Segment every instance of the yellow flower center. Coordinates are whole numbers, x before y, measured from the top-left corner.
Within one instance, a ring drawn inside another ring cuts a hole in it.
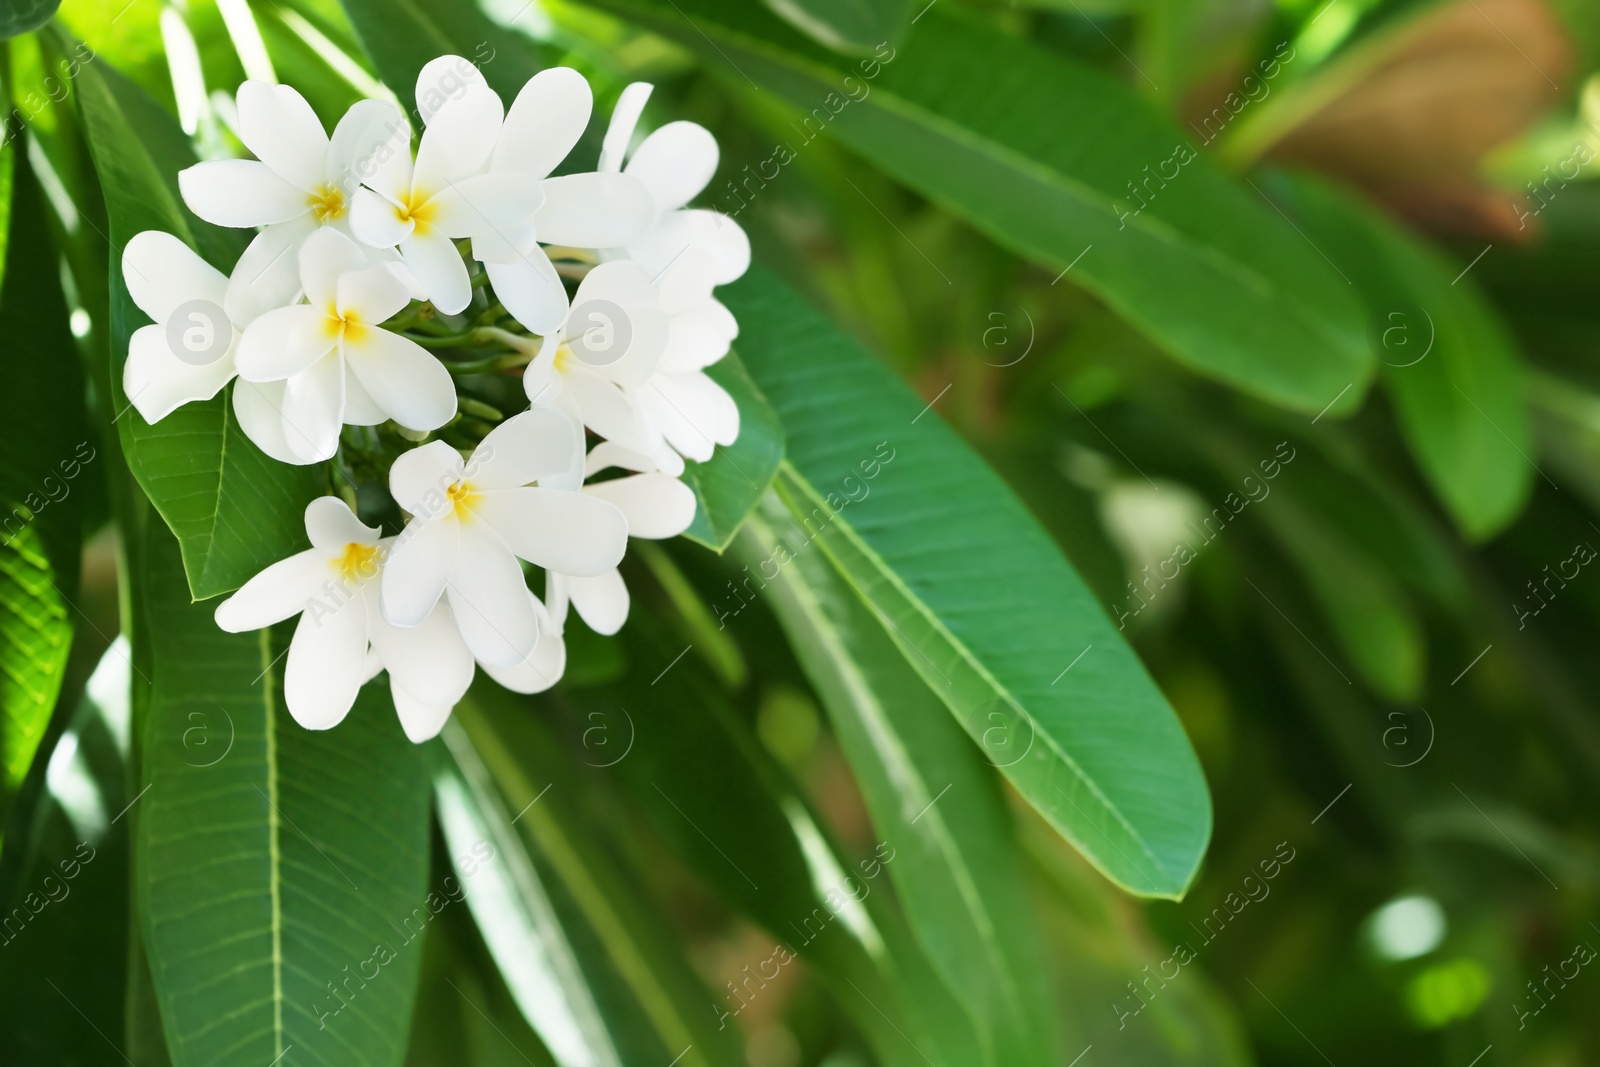
[[[432,222],[435,211],[431,201],[431,196],[413,188],[399,205],[394,208],[397,219],[403,222],[409,221],[413,224],[415,233],[425,233]]]
[[[325,183],[316,187],[308,198],[310,209],[319,224],[326,224],[343,217],[346,211],[346,203],[342,191],[336,186]]]
[[[478,495],[474,486],[468,481],[463,480],[452,484],[445,492],[451,504],[454,513],[459,520],[469,517],[472,506]]]
[[[371,579],[378,574],[378,566],[375,561],[379,551],[377,546],[352,542],[347,544],[343,554],[335,560],[335,567],[344,578],[359,582]]]
[[[347,311],[341,314],[335,304],[330,303],[325,311],[324,328],[331,339],[336,342],[341,341],[358,345],[366,334],[367,326],[361,322],[358,313],[353,310]]]
[[[553,368],[559,373],[565,373],[569,368],[573,355],[570,344],[563,342],[557,349],[552,362]]]

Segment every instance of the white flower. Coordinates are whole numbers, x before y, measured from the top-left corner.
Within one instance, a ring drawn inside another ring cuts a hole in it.
[[[581,454],[580,430],[567,416],[546,408],[517,415],[490,432],[465,464],[457,450],[439,441],[402,454],[391,467],[390,488],[397,503],[414,516],[395,546],[383,578],[383,607],[387,620],[400,627],[421,623],[443,595],[448,599],[463,637],[477,659],[487,665],[512,667],[526,659],[539,641],[538,616],[516,557],[550,570],[587,577],[615,568],[626,548],[627,521],[617,507],[585,493],[529,485],[571,471]]]
[[[323,225],[347,228],[350,202],[364,172],[373,172],[383,159],[409,155],[409,127],[402,113],[389,102],[360,100],[341,118],[330,141],[306,100],[291,87],[246,80],[237,93],[238,135],[257,160],[218,160],[199,163],[179,173],[179,185],[186,204],[201,218],[218,226],[263,227],[235,267],[226,302],[230,314],[245,320],[292,299],[297,279],[297,252],[302,241]]]
[[[609,442],[600,442],[589,452],[583,476],[587,478],[614,466],[634,473],[601,482],[584,484],[582,492],[615,505],[627,519],[629,536],[650,539],[666,539],[683,533],[693,521],[697,505],[695,493],[681,481],[660,471],[649,459]],[[553,615],[565,616],[564,603],[568,599],[589,628],[603,635],[615,634],[625,624],[631,602],[621,572],[614,568],[595,576],[574,576],[551,571],[548,591]]]
[[[413,742],[436,735],[449,711],[465,692],[473,674],[472,659],[443,605],[423,617],[414,629],[390,627],[380,612],[381,575],[394,538],[380,539],[378,530],[363,525],[340,498],[325,496],[310,503],[304,517],[312,548],[269,566],[216,608],[215,617],[220,628],[232,632],[258,629],[300,614],[287,659],[284,684],[285,703],[296,721],[308,729],[328,729],[343,720],[374,667],[388,669],[400,721]]]
[[[599,162],[600,172],[622,172],[641,181],[654,199],[654,220],[644,234],[606,252],[606,258],[624,258],[640,262],[652,275],[660,275],[687,248],[698,248],[710,255],[713,284],[728,284],[743,275],[750,263],[750,244],[742,229],[730,217],[712,210],[686,208],[687,203],[705,189],[716,171],[719,155],[714,135],[697,124],[685,121],[670,122],[646,137],[623,166],[624,157],[652,87],[647,83],[632,83],[621,94],[604,139]]]
[[[589,122],[593,98],[587,82],[572,68],[559,67],[542,70],[525,84],[505,116],[490,163],[490,174],[524,174],[542,181],[543,201],[527,226],[504,234],[505,240],[474,240],[473,256],[483,262],[495,292],[511,315],[534,333],[547,333],[561,324],[568,307],[564,285],[540,242],[589,249],[610,248],[640,237],[656,214],[652,199],[637,179],[617,173],[577,173],[553,178],[549,176],[577,142]]]
[[[440,428],[457,411],[454,387],[446,367],[413,341],[379,326],[410,302],[405,288],[384,265],[371,263],[353,241],[332,229],[323,229],[304,241],[299,254],[301,283],[309,302],[268,311],[250,324],[239,344],[236,360],[242,380],[261,384],[260,389],[236,391],[235,401],[242,427],[263,450],[284,462],[307,463],[328,459],[336,452],[342,424],[371,425],[390,419],[409,430],[424,431]]]
[[[120,266],[132,301],[155,321],[133,333],[123,374],[124,392],[146,421],[154,424],[185,403],[213,398],[236,374],[235,356],[240,334],[248,319],[232,319],[224,309],[228,280],[173,234],[145,230],[127,241]]]
[[[376,248],[397,247],[407,268],[441,313],[458,314],[471,302],[470,276],[453,240],[471,237],[482,252],[503,257],[511,254],[511,234],[524,232],[544,198],[539,180],[521,172],[485,173],[501,129],[504,105],[467,60],[447,55],[429,63],[418,76],[417,99],[426,124],[414,162],[406,151],[395,155],[361,176],[365,187],[356,192],[351,209],[351,227],[358,238]]]

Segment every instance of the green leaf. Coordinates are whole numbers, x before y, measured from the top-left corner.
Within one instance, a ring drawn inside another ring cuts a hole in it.
[[[0,148],[0,191],[11,194],[12,162],[16,160],[15,198],[3,196],[11,217],[0,298],[0,372],[7,386],[0,394],[0,486],[0,761],[0,819],[27,774],[60,692],[74,629],[84,501],[88,479],[77,480],[96,456],[85,413],[85,384],[46,224],[43,198],[15,141]],[[0,239],[6,234],[0,217]]]
[[[731,1028],[713,1027],[712,997],[685,963],[684,949],[666,936],[652,903],[638,899],[636,885],[620,871],[595,841],[597,826],[584,793],[596,783],[581,781],[570,755],[561,750],[537,716],[531,715],[527,700],[481,683],[454,712],[471,746],[493,780],[511,824],[519,824],[526,846],[513,839],[493,839],[509,870],[533,863],[552,909],[548,918],[559,924],[583,973],[578,978],[605,1022],[611,1053],[624,1064],[666,1062],[679,1055],[684,1067],[730,1067],[740,1059]],[[488,925],[474,907],[486,939],[506,932],[501,925]],[[528,970],[525,958],[514,972],[501,968],[509,983]],[[607,1054],[606,1046],[591,1048],[596,1058]],[[584,991],[569,987],[565,995],[577,998]],[[540,1030],[548,1045],[553,1035]]]
[[[1188,368],[1273,402],[1315,414],[1340,396],[1343,411],[1354,407],[1372,371],[1373,356],[1354,289],[1257,191],[1238,188],[1173,126],[1120,82],[1030,45],[941,3],[924,12],[901,44],[844,67],[745,0],[598,0],[603,5],[693,49],[742,87],[748,78],[804,111],[777,157],[787,163],[817,136],[834,137],[895,177],[978,227],[1003,245],[1092,292]],[[744,201],[716,205],[736,211]]]
[[[771,277],[758,269],[726,291],[726,301],[739,320],[750,373],[779,414],[787,435],[787,457],[777,483],[799,522],[780,534],[786,555],[824,550],[879,617],[909,662],[1030,803],[1115,883],[1140,894],[1180,897],[1194,876],[1212,830],[1209,797],[1196,758],[1166,700],[1056,546],[1000,480],[915,396],[869,355]]]
[[[617,639],[626,645],[634,673],[619,684],[565,694],[584,723],[616,723],[623,708],[635,742],[625,758],[613,758],[594,788],[625,789],[657,835],[727,903],[762,925],[777,942],[770,952],[730,978],[732,990],[717,997],[719,1017],[728,1023],[746,1009],[777,970],[801,960],[827,983],[882,1062],[897,1067],[928,1063],[958,1067],[986,1062],[970,1013],[932,969],[885,892],[884,869],[898,861],[900,840],[888,834],[865,857],[852,861],[831,837],[794,782],[769,758],[696,657],[682,655],[651,618],[635,616]]]
[[[576,949],[562,926],[536,866],[523,843],[486,767],[458,722],[450,722],[443,735],[450,755],[435,773],[434,785],[439,821],[467,901],[488,948],[524,1016],[562,1067],[608,1067],[622,1063],[576,958]]]
[[[35,30],[48,21],[60,5],[60,0],[0,0],[0,38],[9,38]]]
[[[820,553],[801,553],[770,587],[779,617],[814,687],[821,696],[880,836],[895,843],[900,855],[887,868],[905,906],[912,929],[944,979],[978,1017],[995,1061],[1004,1064],[1059,1064],[1049,985],[1038,980],[1043,968],[1009,818],[992,772],[896,647],[882,626]],[[787,523],[782,504],[770,495],[741,552],[757,570],[772,557],[778,540],[774,526]]]
[[[733,447],[718,447],[712,459],[702,464],[687,460],[683,480],[694,490],[698,503],[696,515],[685,536],[719,553],[725,550],[747,516],[771,484],[783,454],[783,431],[778,419],[735,353],[730,353],[707,371],[710,377],[729,392],[740,410],[740,434]]]
[[[269,564],[299,550],[303,538],[302,509],[326,482],[317,469],[281,464],[262,453],[239,429],[227,390],[210,401],[185,405],[152,427],[130,406],[121,386],[123,365],[132,331],[149,320],[129,298],[120,267],[121,250],[132,236],[149,228],[174,233],[227,274],[241,245],[236,234],[205,226],[188,213],[176,191],[176,172],[195,160],[176,123],[104,63],[84,64],[78,79],[78,96],[96,169],[105,192],[112,249],[112,405],[122,445],[134,477],[180,541],[189,588],[197,600],[234,589]]]
[[[910,16],[910,0],[764,0],[767,6],[791,24],[824,45],[841,52],[866,52],[879,43],[899,39]]]
[[[175,544],[152,523],[145,574],[138,588],[152,651],[153,675],[143,751],[144,788],[137,811],[135,898],[173,1064],[270,1063],[292,1051],[294,1061],[309,1064],[401,1064],[422,951],[419,939],[436,913],[449,903],[447,888],[428,886],[429,781],[425,752],[405,739],[381,682],[366,687],[346,720],[329,731],[311,732],[296,725],[282,704],[281,651],[270,631],[231,635],[216,627],[210,606],[188,602]]]
[[[1331,186],[1299,178],[1289,186],[1306,230],[1353,280],[1372,310],[1384,386],[1393,400],[1401,431],[1416,461],[1463,533],[1482,540],[1502,530],[1520,513],[1539,474],[1533,461],[1524,369],[1513,338],[1461,268],[1408,235],[1377,212]]]
[[[418,74],[425,64],[443,54],[459,55],[471,61],[508,105],[529,78],[547,65],[526,39],[493,23],[473,0],[340,0],[358,38],[385,83],[409,112]]]

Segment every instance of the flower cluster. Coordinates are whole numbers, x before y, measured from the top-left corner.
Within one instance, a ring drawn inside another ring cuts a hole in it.
[[[417,742],[438,732],[479,666],[504,686],[528,694],[551,687],[565,669],[563,628],[570,606],[598,633],[615,634],[628,616],[629,594],[617,569],[629,537],[671,538],[693,521],[696,497],[681,480],[685,458],[703,462],[739,435],[738,407],[704,371],[728,352],[738,325],[712,292],[749,266],[748,239],[728,217],[685,206],[708,185],[719,158],[713,135],[693,122],[669,122],[628,151],[651,86],[629,85],[615,109],[594,171],[553,175],[589,125],[593,97],[585,78],[569,68],[547,69],[529,80],[508,109],[467,59],[445,55],[424,67],[415,88],[420,137],[397,106],[377,99],[354,104],[329,135],[295,89],[247,81],[238,92],[236,134],[255,158],[203,161],[178,175],[184,201],[202,221],[259,230],[226,278],[173,235],[149,230],[127,242],[122,268],[131,299],[154,320],[131,337],[123,384],[130,402],[149,423],[233,385],[231,402],[241,428],[265,454],[290,465],[334,462],[343,477],[387,466],[399,535],[387,537],[355,514],[355,493],[312,500],[304,515],[310,549],[268,567],[216,608],[217,625],[237,633],[300,616],[286,661],[285,703],[302,726],[328,729],[347,714],[360,687],[384,670],[405,732]],[[530,591],[521,560],[544,570],[544,598]],[[522,382],[513,406],[503,394]]]

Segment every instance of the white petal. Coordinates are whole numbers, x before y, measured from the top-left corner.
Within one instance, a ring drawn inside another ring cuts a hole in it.
[[[552,624],[549,617],[530,592],[529,597],[540,620],[539,636],[534,648],[524,660],[510,667],[497,667],[485,663],[485,671],[499,684],[514,692],[529,694],[546,691],[555,685],[563,675],[566,663],[566,649],[559,627]]]
[[[464,695],[473,677],[473,659],[459,634],[448,606],[440,602],[418,627],[404,628],[390,626],[377,611],[377,595],[370,586],[363,590],[369,594],[370,638],[392,680],[420,702],[449,709]]]
[[[568,575],[594,575],[616,566],[626,550],[627,521],[618,508],[588,494],[542,488],[481,491],[473,504],[473,514],[494,529],[515,554],[536,565]]]
[[[638,394],[642,405],[673,447],[687,457],[703,462],[711,458],[716,444],[729,445],[737,438],[739,429],[739,412],[731,396],[702,372],[684,375],[657,374]]]
[[[288,86],[246,80],[237,92],[237,130],[244,145],[277,175],[304,192],[311,192],[323,181],[328,139],[313,110],[300,93]]]
[[[310,597],[321,594],[321,585],[332,577],[333,571],[327,558],[316,550],[307,550],[272,564],[253,577],[231,596],[217,606],[214,617],[218,626],[225,631],[235,633],[259,629],[276,624],[304,610]]]
[[[572,368],[562,376],[563,392],[575,405],[585,426],[607,440],[615,442],[627,449],[647,455],[653,455],[660,444],[660,433],[632,394],[624,391],[614,383],[586,370]]]
[[[400,722],[409,741],[420,744],[432,739],[440,732],[453,709],[454,704],[429,705],[410,695],[391,675],[390,686],[392,699]]]
[[[307,237],[301,245],[298,255],[302,287],[309,302],[321,312],[335,307],[339,292],[339,280],[345,273],[358,270],[368,263],[367,253],[347,236],[332,227],[322,227]]]
[[[497,489],[525,486],[539,479],[576,470],[581,456],[581,430],[568,415],[555,409],[544,408],[525,412],[507,419],[484,437],[467,465],[466,477],[484,488]]]
[[[441,109],[470,93],[487,94],[499,98],[487,85],[481,73],[473,62],[459,55],[447,54],[428,61],[419,72],[414,92],[418,113],[425,124],[431,124]]]
[[[231,227],[251,227],[286,221],[311,211],[307,194],[277,175],[264,163],[252,160],[216,160],[196,164],[178,172],[179,188],[185,202],[199,218],[216,225]]]
[[[600,171],[618,171],[622,169],[623,159],[653,87],[649,83],[635,82],[627,86],[619,97],[602,144],[598,167]]]
[[[536,245],[513,262],[499,263],[491,261],[484,263],[495,294],[514,318],[529,330],[539,334],[548,334],[559,328],[568,313],[568,298],[560,277],[543,249]]]
[[[431,430],[442,426],[455,415],[457,407],[455,389],[449,373],[438,359],[412,340],[380,328],[363,328],[355,338],[348,330],[341,349],[354,374],[375,404],[403,427],[416,431]]]
[[[209,399],[217,394],[235,374],[232,347],[210,364],[196,365],[181,359],[171,350],[165,325],[148,325],[137,330],[130,339],[128,356],[123,370],[123,388],[130,402],[149,423],[155,423],[183,404]]]
[[[650,192],[659,211],[667,211],[683,207],[710,182],[718,164],[718,148],[714,136],[702,126],[688,121],[674,121],[648,135],[634,152],[625,169],[625,173],[639,179]]]
[[[273,459],[290,464],[305,463],[294,450],[290,449],[285,438],[282,410],[285,382],[254,383],[239,379],[234,386],[233,403],[241,428],[254,444]]]
[[[457,95],[445,99],[427,119],[427,125],[420,138],[413,177],[413,189],[429,198],[467,177],[481,173],[486,167],[498,136],[503,116],[503,105],[497,95],[485,85],[476,69],[467,64],[476,80],[463,82]],[[426,116],[429,109],[420,107]]]
[[[626,245],[643,235],[655,218],[654,202],[642,184],[628,175],[605,172],[572,174],[548,179],[543,183],[544,203],[533,217],[539,238],[545,243],[587,248],[609,248]]]
[[[647,472],[655,469],[655,464],[648,456],[623,447],[611,441],[601,441],[589,450],[583,473],[586,478],[610,467],[615,467],[636,472]]]
[[[328,598],[312,599],[297,625],[286,662],[284,684],[284,701],[296,722],[308,729],[328,729],[342,720],[353,705],[363,680],[367,648],[367,607],[362,596],[345,596],[335,605]]]
[[[579,615],[597,634],[610,635],[617,633],[626,621],[630,604],[628,591],[620,573],[614,569],[595,576],[568,578],[572,603]]]
[[[404,217],[389,199],[365,187],[355,193],[350,211],[350,223],[352,231],[361,242],[374,248],[388,248],[396,246],[410,237],[416,225],[409,217]]]
[[[324,496],[312,500],[305,510],[305,525],[308,536],[314,548],[331,558],[343,554],[349,544],[376,545],[380,531],[361,523],[344,500],[336,496]]]
[[[381,424],[388,419],[388,415],[367,392],[346,359],[345,364],[345,402],[344,421],[346,425],[368,426]]]
[[[648,472],[588,485],[583,490],[588,494],[607,501],[620,509],[626,517],[630,536],[651,539],[669,538],[682,533],[692,523],[697,507],[697,500],[693,491],[680,480],[658,472]]]
[[[319,227],[310,213],[292,220],[268,226],[255,236],[235,265],[228,281],[224,306],[230,318],[238,325],[245,326],[265,312],[294,303],[301,288],[298,252],[303,241]]]
[[[737,325],[729,311],[718,301],[710,300],[697,310],[672,317],[668,349],[659,362],[657,371],[667,374],[686,374],[702,370],[723,358],[731,348],[732,341],[737,334]]]
[[[685,209],[663,215],[650,230],[627,246],[627,254],[654,275],[664,270],[687,247],[703,248],[713,256],[717,284],[728,284],[744,274],[750,263],[749,238],[733,219],[721,213],[703,209]]]
[[[343,274],[338,278],[336,304],[341,317],[349,317],[352,313],[360,323],[374,327],[395,315],[405,308],[411,300],[406,288],[384,264],[373,264]]]
[[[299,456],[302,463],[318,462],[330,458],[337,452],[343,420],[344,398],[342,362],[336,354],[330,353],[303,371],[286,380],[283,397],[284,438],[289,448]]]
[[[688,246],[656,277],[659,307],[674,315],[691,311],[711,302],[716,281],[716,262],[710,251],[696,246]]]
[[[480,662],[507,667],[523,660],[532,650],[538,638],[537,621],[521,569],[511,551],[484,522],[461,523],[461,549],[447,587],[447,597],[463,640]]]
[[[439,311],[445,314],[458,314],[466,308],[471,298],[471,282],[467,269],[451,240],[438,232],[414,233],[399,245],[405,264],[425,290]]]
[[[135,304],[159,325],[164,323],[179,306],[193,300],[210,300],[221,306],[227,288],[228,280],[182,241],[169,233],[151,230],[138,233],[125,244],[121,264],[124,281]]]
[[[544,200],[542,183],[532,176],[516,173],[478,174],[455,181],[428,200],[430,226],[451,238],[474,237],[477,258],[505,261],[519,255],[518,246],[526,243],[515,236],[527,230]],[[488,246],[477,252],[480,245]]]
[[[381,600],[383,616],[390,625],[402,627],[420,626],[436,606],[456,565],[460,536],[460,525],[451,515],[437,520],[414,519],[394,542],[384,566],[381,581]]]
[[[271,310],[255,319],[244,331],[235,354],[235,362],[241,376],[250,381],[284,380],[305,370],[333,349],[337,339],[329,330],[327,316],[321,311],[306,304]]]
[[[464,466],[461,454],[445,442],[434,441],[403,453],[391,465],[389,487],[392,496],[400,507],[413,515],[434,518],[444,515],[449,509],[446,490],[464,477]]]
[[[584,77],[570,67],[554,67],[540,71],[526,82],[507,113],[492,157],[491,168],[497,171],[515,170],[544,178],[561,162],[577,143],[588,123],[592,108],[592,92]]]
[[[650,275],[634,262],[618,261],[599,264],[585,277],[574,296],[564,334],[575,360],[587,368],[623,384],[641,383],[653,373],[666,349],[670,327],[666,315],[655,307],[657,292]]]
[[[410,188],[410,128],[403,113],[389,101],[366,99],[354,103],[339,121],[329,143],[325,167],[325,179],[339,188],[347,202],[352,201],[358,186],[364,183],[383,194],[397,198]]]

